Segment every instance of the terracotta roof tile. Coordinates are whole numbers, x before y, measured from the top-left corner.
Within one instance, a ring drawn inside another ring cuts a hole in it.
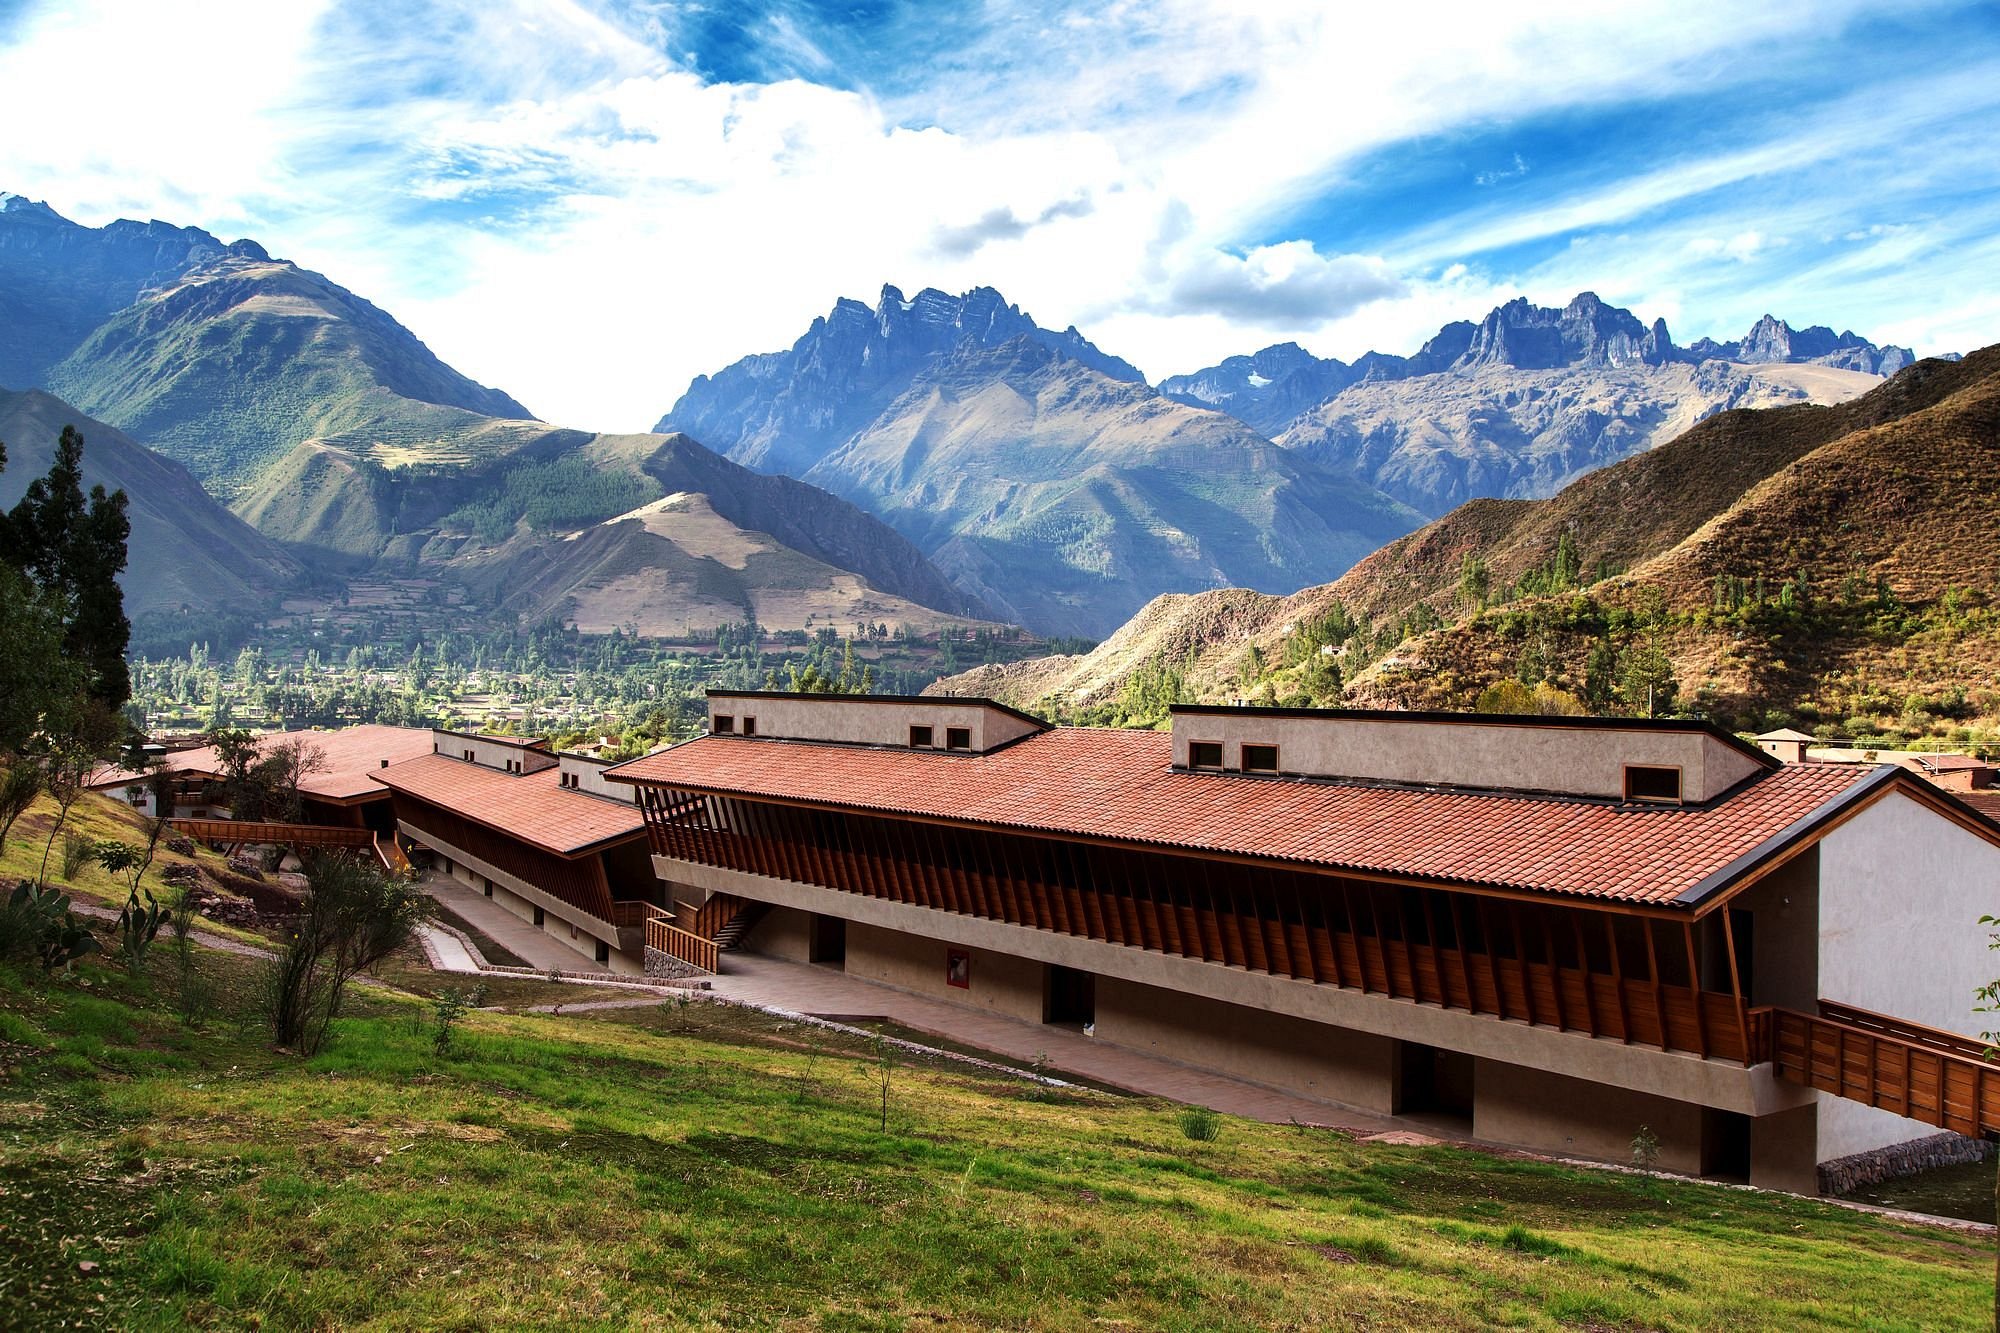
[[[691,741],[616,767],[614,777],[741,794],[1250,856],[1352,871],[1655,904],[1667,903],[1875,774],[1865,766],[1804,765],[1775,770],[1709,808],[1623,804],[1537,795],[1173,771],[1171,736],[1163,733],[1059,727],[987,754],[971,756],[717,736]]]
[[[320,752],[327,766],[323,771],[308,774],[299,785],[305,795],[337,800],[374,795],[382,789],[371,777],[385,759],[392,764],[433,752],[432,733],[426,729],[369,724],[329,730],[307,730],[269,733],[256,739],[261,750],[280,743],[299,740]],[[220,776],[220,763],[214,747],[202,745],[162,755],[162,765],[168,772]],[[141,781],[141,777],[117,766],[107,766],[91,776],[88,786],[100,788]]]
[[[427,754],[374,772],[375,779],[390,788],[443,807],[477,823],[559,855],[573,855],[606,842],[643,832],[643,818],[637,806],[561,787],[558,767],[524,775],[510,774],[442,755]]]

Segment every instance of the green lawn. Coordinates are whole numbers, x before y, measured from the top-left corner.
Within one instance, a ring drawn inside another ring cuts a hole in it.
[[[881,1068],[871,1044],[700,1001],[578,1015],[471,1014],[454,1057],[433,1054],[426,1002],[390,988],[358,993],[329,1050],[310,1061],[270,1050],[248,1013],[255,962],[218,953],[203,956],[224,1012],[199,1031],[174,1018],[172,970],[163,945],[140,976],[107,959],[50,982],[0,966],[0,1327],[59,1327],[67,1320],[135,1327],[603,1327],[973,1329],[1982,1327],[1990,1307],[1991,1256],[1983,1243],[1800,1200],[1573,1170],[1454,1149],[1363,1146],[1332,1133],[1225,1119],[1214,1144],[1189,1142],[1171,1105],[1097,1092],[1056,1092],[957,1064],[891,1066],[887,1131],[881,1128]]]

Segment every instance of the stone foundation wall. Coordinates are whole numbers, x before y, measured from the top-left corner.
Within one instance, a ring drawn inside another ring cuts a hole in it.
[[[1818,1165],[1819,1188],[1822,1193],[1835,1195],[1938,1167],[1964,1164],[1984,1160],[1993,1153],[1995,1145],[1946,1131],[1824,1162]]]
[[[704,977],[710,974],[697,967],[665,952],[648,946],[644,951],[643,973],[646,977],[661,980],[678,980]]]

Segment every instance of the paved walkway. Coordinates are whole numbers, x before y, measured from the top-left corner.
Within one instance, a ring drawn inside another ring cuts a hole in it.
[[[419,933],[422,937],[435,970],[458,973],[472,973],[480,970],[466,947],[456,935],[432,925],[419,926]]]
[[[579,971],[589,966],[589,959],[554,939],[528,921],[519,918],[479,892],[446,875],[432,873],[423,879],[423,886],[430,895],[489,938],[538,970]]]
[[[858,978],[833,969],[731,951],[722,958],[724,973],[712,980],[709,996],[762,1008],[819,1016],[880,1018],[957,1044],[1027,1063],[1045,1055],[1050,1073],[1065,1074],[1132,1092],[1207,1106],[1225,1113],[1269,1122],[1335,1126],[1366,1134],[1427,1129],[1414,1122],[1331,1105],[1185,1066],[1156,1056],[1100,1042],[1073,1029],[1049,1026],[949,1003]]]

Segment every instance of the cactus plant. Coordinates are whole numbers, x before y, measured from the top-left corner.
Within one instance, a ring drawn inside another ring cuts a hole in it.
[[[45,972],[67,967],[76,960],[98,950],[98,940],[71,910],[69,896],[23,880],[9,896],[0,933],[0,951],[31,954],[40,960]]]
[[[135,889],[129,896],[117,922],[123,955],[130,965],[136,966],[142,961],[168,915],[149,890],[144,891],[146,904],[143,908],[139,902],[139,891]]]

